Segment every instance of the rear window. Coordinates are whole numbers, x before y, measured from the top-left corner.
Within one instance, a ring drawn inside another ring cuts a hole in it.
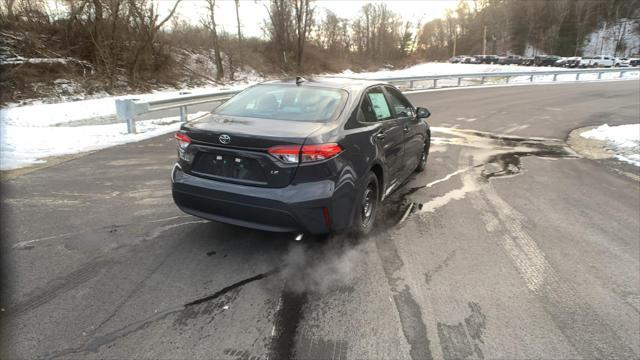
[[[234,116],[297,121],[324,122],[330,120],[341,110],[344,105],[347,95],[344,90],[318,87],[309,87],[290,85],[265,84],[255,86],[244,91],[235,96],[215,110],[215,114]]]

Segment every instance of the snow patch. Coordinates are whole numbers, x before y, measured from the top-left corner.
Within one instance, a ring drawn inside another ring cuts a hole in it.
[[[147,94],[120,96],[113,96],[96,99],[84,100],[49,104],[39,103],[23,106],[15,106],[15,105],[0,109],[0,123],[4,125],[37,126],[48,126],[56,124],[62,124],[76,121],[102,117],[116,117],[115,99],[134,98],[144,100],[154,100],[177,96],[186,90],[170,90],[172,91],[160,91]],[[191,94],[195,94],[219,91],[236,90],[241,90],[250,84],[258,81],[249,80],[227,87],[206,87],[191,89],[187,90]],[[73,86],[71,85],[64,85],[59,81],[57,86]]]
[[[605,124],[596,128],[581,134],[583,138],[605,141],[607,148],[615,152],[616,159],[632,164],[636,166],[640,166],[640,124],[632,124],[616,126],[611,126]]]
[[[43,162],[45,157],[67,155],[98,150],[117,145],[144,140],[150,138],[178,130],[180,125],[178,116],[158,119],[141,121],[136,122],[138,133],[134,134],[128,134],[123,123],[71,127],[59,126],[22,126],[4,122],[0,123],[0,170],[11,170]],[[205,114],[205,111],[193,115],[197,116]]]

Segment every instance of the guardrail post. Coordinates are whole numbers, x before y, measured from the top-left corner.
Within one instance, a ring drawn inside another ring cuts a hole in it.
[[[127,130],[129,134],[136,133],[136,126],[135,122],[136,112],[136,106],[135,101],[139,99],[116,99],[116,114],[118,119],[126,122],[127,126]]]
[[[576,73],[576,78],[575,79],[576,81],[579,80],[580,74],[581,73]]]
[[[506,82],[507,84],[510,83],[510,76],[506,76]]]
[[[557,79],[557,75],[559,74],[554,74],[553,79],[554,83]]]
[[[622,78],[624,73],[624,71],[620,70],[620,72],[619,77]]]
[[[531,74],[530,77],[530,82],[533,82],[534,78],[534,74]]]
[[[136,132],[136,127],[135,118],[131,117],[133,118],[127,118],[127,130],[129,134],[135,134]]]
[[[602,76],[602,74],[604,73],[600,72],[598,74],[598,80],[600,80]]]
[[[457,85],[458,87],[461,86],[462,77],[458,77],[457,80]]]
[[[180,106],[179,110],[180,116],[180,122],[184,123],[185,122],[187,121],[187,106]],[[180,94],[178,95],[188,95],[192,93],[189,91],[182,91],[178,93]]]
[[[409,89],[413,89],[414,87],[414,82],[412,79],[409,83]]]
[[[437,88],[437,81],[438,81],[437,79],[433,79],[433,88]]]
[[[180,116],[180,122],[184,122],[183,123],[187,121],[187,108],[186,106],[182,106],[179,108]]]
[[[481,84],[484,84],[485,82],[485,76],[482,76],[481,79]]]

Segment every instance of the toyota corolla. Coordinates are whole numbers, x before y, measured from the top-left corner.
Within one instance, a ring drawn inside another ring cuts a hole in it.
[[[426,108],[414,107],[406,97],[392,85],[375,81],[331,78],[298,79],[265,82],[251,87],[234,96],[211,113],[183,124],[175,136],[178,143],[178,160],[172,172],[172,191],[175,204],[186,213],[210,220],[269,231],[318,234],[346,230],[361,236],[371,232],[379,204],[411,174],[425,169],[430,145],[430,129],[425,120],[431,114]]]

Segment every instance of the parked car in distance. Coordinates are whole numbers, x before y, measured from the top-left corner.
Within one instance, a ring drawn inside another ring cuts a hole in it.
[[[637,67],[640,66],[640,58],[631,58],[627,61],[629,62],[629,66],[633,67]]]
[[[567,57],[565,63],[564,61],[563,67],[570,68],[574,68],[578,67],[581,57]]]
[[[449,60],[450,63],[474,63],[475,61],[475,59],[474,58],[467,55],[459,55],[457,56],[451,57]]]
[[[625,57],[618,57],[614,58],[614,67],[629,67],[629,59]]]
[[[614,59],[612,56],[604,55],[599,55],[597,56],[583,57],[580,63],[580,67],[586,68],[587,67],[612,67],[614,64]]]
[[[579,68],[585,68],[590,66],[592,57],[590,56],[583,56],[579,62],[578,65]]]
[[[474,64],[478,63],[476,58],[471,56],[470,56],[465,55],[460,57],[460,63],[473,64]]]
[[[497,64],[500,58],[496,55],[474,55],[475,60],[476,58],[477,63],[486,64]]]
[[[551,66],[555,65],[556,61],[560,59],[561,57],[554,55],[539,55],[541,56],[536,56],[534,60],[534,65],[537,66]]]
[[[535,58],[533,57],[524,57],[522,60],[521,65],[526,66],[534,66],[535,64]]]
[[[350,229],[356,235],[365,235],[372,230],[380,202],[415,172],[425,170],[430,146],[430,129],[425,120],[431,114],[426,108],[416,107],[393,85],[377,81],[330,78],[270,81],[249,87],[206,115],[184,123],[176,134],[178,158],[171,175],[173,200],[186,213],[210,220],[269,231],[319,234]]]
[[[516,55],[509,55],[501,57],[498,59],[498,63],[504,65],[512,65],[510,64],[521,65],[522,63],[524,58],[522,56]]]
[[[564,67],[568,58],[564,57],[561,57],[561,58],[555,61],[554,66],[557,67]]]

